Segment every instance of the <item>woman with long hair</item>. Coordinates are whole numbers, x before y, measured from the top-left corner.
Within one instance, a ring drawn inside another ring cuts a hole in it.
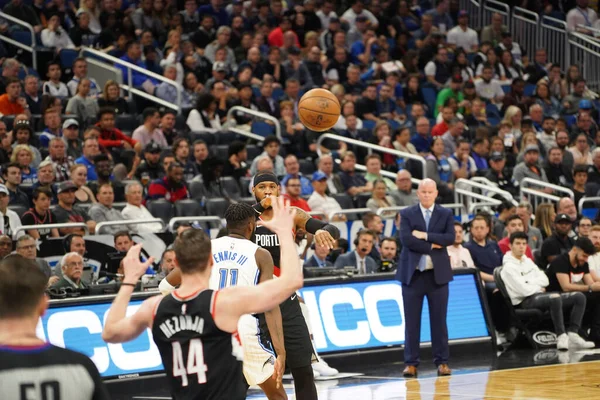
[[[32,199],[33,201],[33,207],[23,214],[21,221],[23,226],[56,224],[56,218],[50,209],[52,193],[49,187],[41,186],[33,191]],[[37,240],[38,239],[43,240],[50,236],[53,237],[59,237],[58,229],[54,228],[50,229],[46,228],[37,228],[39,229],[26,230],[27,234]]]
[[[512,53],[508,50],[504,50],[501,55],[500,60],[502,67],[504,68],[506,79],[511,81],[517,78],[522,78],[523,74],[522,68],[519,64],[515,63],[513,57]]]
[[[521,124],[522,116],[522,112],[520,108],[516,106],[511,105],[506,109],[504,117],[502,121],[506,123],[511,125],[512,127],[510,134],[515,140],[519,140],[522,135]]]
[[[466,51],[461,48],[457,50],[455,56],[454,61],[452,65],[452,71],[453,75],[460,75],[465,83],[466,82],[475,79],[475,74],[473,70],[469,65],[469,60],[468,60]]]
[[[89,16],[90,19],[88,27],[93,34],[97,35],[101,33],[102,29],[99,18],[100,14],[100,7],[97,5],[96,0],[84,0],[80,2],[80,7],[76,14],[79,16],[80,12],[86,12]]]
[[[70,173],[71,181],[77,186],[77,190],[75,193],[75,204],[89,204],[96,203],[96,200],[92,191],[86,186],[87,182],[87,166],[80,164],[74,164],[70,169]]]
[[[186,122],[191,131],[208,131],[215,132],[221,129],[222,125],[217,111],[218,105],[217,100],[211,93],[204,93],[199,95],[197,101],[195,109],[191,110]]]
[[[199,82],[194,72],[189,72],[185,74],[183,82],[182,103],[182,108],[191,108],[197,104],[197,100],[199,95],[202,91],[203,87]]]
[[[562,109],[560,102],[551,93],[548,86],[547,82],[543,81],[539,81],[537,85],[535,93],[535,103],[538,104],[543,108],[544,116],[549,117],[556,119],[560,117]]]
[[[420,79],[418,75],[409,75],[406,88],[403,93],[404,100],[406,104],[420,103],[424,105],[427,104],[421,91],[420,84]]]
[[[453,178],[452,170],[447,158],[444,154],[445,147],[444,142],[441,136],[437,136],[433,141],[431,148],[431,154],[426,157],[426,165],[427,177],[433,179],[436,183],[440,194],[440,198],[445,202],[452,202]]]
[[[550,203],[541,203],[536,208],[534,224],[532,224],[542,232],[542,237],[545,241],[545,239],[552,235],[553,231],[554,221],[556,214],[554,205]]]
[[[184,180],[189,181],[193,179],[198,173],[196,166],[190,159],[190,142],[185,138],[181,137],[174,140],[172,147],[172,151],[175,157],[176,161],[182,165],[183,169],[184,176]]]
[[[306,59],[310,51],[313,47],[319,47],[319,35],[316,31],[310,31],[305,34],[304,39],[304,45],[301,50],[301,54],[303,59]]]
[[[11,157],[10,161],[13,163],[17,163],[21,168],[22,184],[35,184],[38,180],[37,171],[32,165],[34,154],[29,145],[25,144],[21,144],[14,147]]]
[[[351,100],[346,100],[340,104],[342,105],[341,115],[336,123],[333,128],[337,130],[343,130],[347,129],[346,121],[346,117],[350,115],[355,115],[355,103]],[[357,121],[357,129],[363,129],[363,122],[360,118],[356,117]]]
[[[392,129],[390,125],[387,121],[378,121],[375,126],[373,130],[373,134],[371,138],[370,142],[377,145],[388,148],[393,148],[392,143]],[[387,153],[376,152],[382,157],[382,164],[385,169],[389,169],[395,167],[396,165],[395,157],[391,154]]]
[[[492,47],[486,53],[487,61],[492,67],[494,72],[493,79],[500,80],[502,81],[506,79],[506,72],[503,65],[501,64],[495,51]],[[479,79],[482,75],[483,69],[486,63],[482,63],[478,65],[475,74]]]
[[[115,110],[116,115],[123,114],[130,114],[129,106],[127,102],[121,95],[121,90],[119,84],[113,80],[109,80],[105,83],[102,94],[97,100],[99,108],[109,107]]]
[[[367,202],[366,207],[370,209],[376,213],[379,208],[395,207],[396,205],[395,200],[390,196],[386,194],[387,188],[386,183],[382,180],[378,179],[373,182],[373,187],[372,196]],[[391,217],[395,216],[396,211],[386,211],[381,216],[382,218]]]

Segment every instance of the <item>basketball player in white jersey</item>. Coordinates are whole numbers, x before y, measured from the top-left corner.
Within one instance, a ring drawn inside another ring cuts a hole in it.
[[[250,240],[256,228],[256,213],[250,205],[243,203],[229,205],[225,213],[228,236],[212,240],[213,267],[209,284],[209,289],[218,290],[232,286],[255,286],[260,283],[273,279],[274,263],[270,253]],[[270,400],[279,399],[288,399],[281,380],[285,367],[285,350],[280,307],[276,307],[264,313],[270,337],[260,330],[257,315],[245,315],[240,318],[238,329],[244,352],[243,372],[248,385],[259,385]],[[277,359],[273,350],[275,348]]]

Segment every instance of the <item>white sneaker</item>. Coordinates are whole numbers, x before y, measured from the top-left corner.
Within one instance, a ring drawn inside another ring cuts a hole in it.
[[[320,376],[334,376],[340,373],[339,372],[338,370],[329,366],[323,359],[319,357],[318,362],[312,364],[313,372],[315,373],[319,373]]]
[[[508,341],[505,334],[496,331],[497,343],[498,346],[501,346],[507,343],[508,343]]]
[[[590,341],[586,341],[580,336],[576,333],[574,332],[570,332],[568,333],[569,345],[575,348],[577,348],[590,349],[595,347],[595,343]]]
[[[565,333],[558,336],[557,345],[556,345],[558,350],[568,350],[569,346],[569,336]]]
[[[313,374],[314,378],[317,378],[321,376],[321,375],[316,369],[315,371],[314,365],[316,364],[311,365],[313,366]]]

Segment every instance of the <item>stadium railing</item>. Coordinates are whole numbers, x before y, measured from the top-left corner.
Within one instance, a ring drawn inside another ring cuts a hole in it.
[[[562,197],[569,197],[574,201],[574,194],[572,190],[561,186],[552,184],[529,178],[524,178],[520,184],[520,198],[527,198],[535,210],[537,205],[546,202],[558,203]],[[542,192],[540,190],[545,188],[550,188],[559,193],[563,193],[563,196],[559,196]]]
[[[221,225],[222,219],[217,216],[183,216],[181,217],[174,217],[169,220],[168,229],[169,231],[174,232],[175,230],[175,225],[182,222],[216,222]]]
[[[507,26],[508,30],[511,31],[511,10],[508,4],[499,1],[493,0],[487,0],[483,3],[483,7],[481,10],[481,15],[482,27],[490,24],[494,13],[497,13],[501,15],[503,19],[503,25]]]
[[[568,51],[569,37],[567,30],[567,26],[566,22],[558,19],[546,16],[543,16],[540,22],[539,34],[537,38],[537,48],[546,48],[548,59],[561,66],[561,71],[566,71],[571,64],[570,51]]]
[[[283,144],[284,140],[281,131],[281,127],[278,120],[270,114],[253,110],[240,106],[232,106],[227,113],[227,119],[225,124],[225,128],[230,131],[257,141],[262,142],[265,138],[264,136],[234,127],[236,126],[234,115],[235,113],[239,114],[240,113],[250,116],[263,119],[272,122],[277,137]]]
[[[36,35],[32,25],[26,22],[11,16],[0,11],[0,18],[7,20],[24,28],[30,33],[31,37],[29,38],[25,35],[21,36],[21,31],[12,31],[13,38],[7,36],[3,34],[0,34],[0,39],[4,42],[28,52],[32,54],[32,65],[35,70],[37,70]],[[24,41],[22,42],[14,39],[21,39]],[[12,28],[14,28],[13,24]]]
[[[486,212],[491,207],[497,206],[503,203],[502,201],[497,199],[492,198],[463,189],[457,188],[456,185],[454,191],[455,197],[459,200],[456,202],[464,204],[467,209],[469,214],[475,214],[476,211],[480,209]],[[461,202],[461,198],[463,201]]]
[[[319,156],[323,155],[321,148],[323,142],[327,139],[339,141],[355,146],[367,148],[371,154],[372,149],[383,153],[391,154],[395,156],[417,161],[422,164],[422,175],[424,180],[426,177],[426,162],[423,157],[389,148],[341,136],[329,133],[320,135],[317,141],[317,152]],[[413,178],[413,183],[418,183],[421,179]],[[396,174],[390,172],[391,177],[395,179]],[[363,170],[359,168],[359,164],[357,164],[355,169]],[[383,176],[390,176],[383,173],[386,171],[381,171]]]
[[[600,203],[600,197],[593,196],[591,197],[585,197],[581,198],[577,206],[578,206],[579,213],[590,218],[594,219],[596,215],[598,210],[598,206]],[[591,208],[584,209],[584,205],[587,203],[594,203]],[[589,210],[587,212],[584,210]]]
[[[90,54],[92,58],[96,58],[114,65],[119,65],[125,67],[127,74],[126,83],[121,83],[120,85],[121,89],[126,90],[130,95],[134,94],[143,98],[147,99],[160,105],[174,110],[180,115],[182,111],[181,102],[183,88],[181,85],[177,82],[143,68],[137,66],[133,64],[92,48],[84,46],[81,50],[80,56],[85,56],[85,54]],[[146,91],[135,88],[132,83],[132,75],[133,71],[143,74],[160,82],[165,82],[175,87],[177,91],[177,100],[175,104],[148,93]]]
[[[594,91],[600,90],[600,42],[593,38],[582,33],[576,32],[571,32],[569,35],[569,50],[571,54],[570,59],[577,63],[580,67],[582,76],[586,79],[586,83],[589,88]]]
[[[21,226],[15,229],[14,234],[16,236],[18,236],[18,233],[22,231],[33,230],[45,229],[49,229],[76,228],[83,228],[87,236],[89,233],[89,229],[85,223],[59,223],[55,224],[30,225]]]
[[[328,218],[331,221],[336,215],[349,214],[360,214],[369,212],[373,211],[369,208],[350,208],[352,209],[347,209],[336,211],[329,213]]]
[[[455,181],[455,188],[467,190],[471,193],[482,195],[489,198],[494,195],[498,195],[514,205],[518,204],[510,193],[497,187],[496,184],[483,177],[474,177],[470,179],[459,179]],[[461,198],[470,196],[468,194],[459,196],[455,193],[455,202],[458,204],[462,204]]]
[[[532,60],[535,54],[538,37],[537,37],[539,30],[539,15],[526,9],[518,7],[514,7],[512,11],[512,19],[511,17],[512,24],[510,30],[513,36],[513,40],[517,43],[526,51],[526,55]]]
[[[96,234],[101,234],[102,229],[106,227],[119,226],[125,226],[146,224],[157,223],[161,224],[162,227],[161,230],[164,231],[166,227],[166,225],[162,219],[158,218],[151,218],[153,219],[134,220],[112,221],[107,221],[101,222],[96,225]]]

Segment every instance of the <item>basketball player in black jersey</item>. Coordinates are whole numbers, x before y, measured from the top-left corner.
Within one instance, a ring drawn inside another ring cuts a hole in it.
[[[42,399],[55,400],[62,399],[101,400],[111,398],[94,363],[85,355],[49,344],[37,337],[36,328],[40,318],[45,312],[48,306],[48,300],[44,294],[48,280],[35,262],[18,255],[11,255],[0,262],[0,399],[5,400]]]
[[[236,286],[217,291],[207,290],[212,263],[210,238],[201,230],[187,230],[175,241],[174,248],[181,276],[181,286],[169,296],[156,296],[145,300],[135,314],[126,317],[126,311],[133,289],[153,259],[143,263],[139,260],[140,245],[133,246],[124,259],[124,276],[122,285],[108,313],[102,335],[104,340],[114,343],[126,342],[140,335],[146,328],[152,328],[154,340],[160,352],[165,370],[170,382],[173,399],[233,400],[244,399],[246,395],[246,387],[237,353],[239,343],[235,334],[240,316],[246,314],[262,313],[275,307],[302,286],[303,278],[292,233],[296,211],[279,199],[274,201],[273,218],[263,224],[277,234],[281,247],[282,268],[280,279],[269,280],[256,286]]]

